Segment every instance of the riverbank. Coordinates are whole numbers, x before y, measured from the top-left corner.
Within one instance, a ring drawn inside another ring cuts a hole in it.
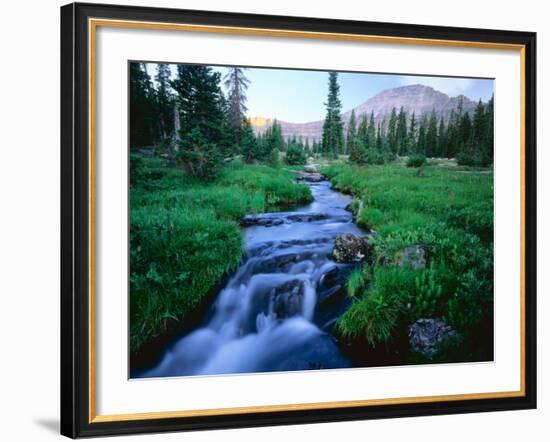
[[[132,377],[161,377],[343,368],[355,366],[354,362],[344,354],[331,333],[337,320],[347,309],[351,302],[344,289],[346,279],[357,263],[335,261],[333,254],[336,239],[343,236],[361,237],[367,234],[356,226],[347,208],[352,197],[334,191],[328,181],[320,179],[314,173],[298,176],[307,182],[313,196],[312,203],[279,211],[248,215],[241,220],[244,236],[245,258],[213,301],[200,324],[157,349],[162,355],[154,366],[144,367],[133,366]]]
[[[169,329],[174,322],[179,322],[198,305],[213,286],[238,266],[243,255],[243,234],[238,222],[245,214],[266,212],[289,205],[304,204],[312,200],[309,187],[294,183],[294,174],[287,170],[233,163],[227,165],[217,179],[207,182],[187,177],[180,168],[172,167],[164,160],[132,155],[130,170],[130,349],[134,354],[145,344]]]
[[[348,280],[347,290],[354,303],[338,321],[335,334],[352,348],[355,355],[385,348],[409,346],[419,328],[428,327],[452,337],[438,347],[426,349],[420,345],[406,356],[408,363],[491,360],[493,356],[493,176],[490,170],[479,171],[468,169],[431,166],[416,170],[398,165],[356,167],[342,164],[328,167],[322,170],[331,180],[335,188],[354,195],[351,209],[359,226],[377,232],[371,242],[374,248],[372,263],[354,272]]]

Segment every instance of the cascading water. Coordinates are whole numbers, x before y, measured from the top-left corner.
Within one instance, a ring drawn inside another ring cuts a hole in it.
[[[138,377],[154,377],[299,370],[348,367],[353,364],[343,356],[331,335],[327,333],[349,304],[342,285],[350,266],[335,263],[330,257],[335,237],[343,233],[364,234],[353,222],[351,214],[345,209],[351,198],[331,190],[329,182],[310,183],[314,200],[311,204],[297,211],[262,214],[249,217],[246,230],[246,257],[215,301],[207,318],[201,326],[177,341],[166,350],[159,364],[150,370],[137,374]]]

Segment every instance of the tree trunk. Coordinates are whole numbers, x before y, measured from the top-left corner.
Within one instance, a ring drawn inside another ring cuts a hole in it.
[[[179,109],[176,101],[174,108],[174,127],[173,148],[175,153],[179,152],[180,146],[180,133],[179,135],[180,129],[180,124]]]

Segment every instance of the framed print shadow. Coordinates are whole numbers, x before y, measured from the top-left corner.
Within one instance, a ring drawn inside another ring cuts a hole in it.
[[[536,37],[535,33],[91,4],[72,4],[61,7],[61,434],[82,437],[536,408]]]

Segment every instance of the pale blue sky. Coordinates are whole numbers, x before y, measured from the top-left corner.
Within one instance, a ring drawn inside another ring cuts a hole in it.
[[[300,123],[323,119],[325,112],[324,101],[326,100],[328,85],[328,73],[321,71],[314,71],[258,68],[250,68],[245,72],[251,82],[247,92],[249,112],[248,116],[259,116],[275,118],[285,121]],[[462,94],[476,101],[480,99],[487,101],[493,93],[493,80],[381,74],[359,73],[339,73],[339,79],[342,107],[344,112],[362,103],[383,90],[409,84],[424,84],[451,96]],[[149,74],[154,77],[156,67],[155,63],[149,63],[147,67]],[[214,67],[214,69],[222,73],[222,78],[228,69],[223,67]],[[175,73],[175,64],[172,69]]]

